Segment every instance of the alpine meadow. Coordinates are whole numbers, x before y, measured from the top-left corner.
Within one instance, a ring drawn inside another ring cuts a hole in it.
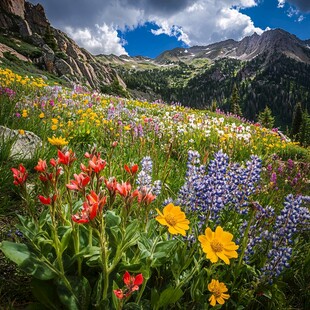
[[[53,27],[47,18],[43,6],[22,0],[5,0],[0,2],[0,309],[67,309],[71,310],[110,309],[178,309],[295,310],[310,309],[310,42],[281,29],[269,29],[260,34],[254,33],[239,40],[229,39],[203,46],[178,47],[164,51],[156,57],[99,54],[95,56],[80,46],[64,32]]]

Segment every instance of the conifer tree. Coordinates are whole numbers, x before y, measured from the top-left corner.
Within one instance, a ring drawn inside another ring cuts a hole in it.
[[[217,107],[217,103],[216,99],[213,99],[212,102],[211,107],[211,111],[214,112],[216,111]]]
[[[302,120],[302,109],[300,101],[295,107],[294,113],[293,116],[291,133],[291,137],[298,140],[298,134],[300,131]]]
[[[258,118],[259,123],[264,127],[269,128],[269,129],[273,128],[274,122],[274,118],[271,111],[267,105],[264,110],[259,113]]]
[[[56,39],[55,38],[50,26],[49,25],[46,29],[44,36],[44,40],[47,45],[53,50],[56,51],[57,47]]]
[[[298,135],[298,140],[304,147],[310,146],[310,115],[309,115],[306,110],[302,115],[302,121]]]
[[[237,84],[234,84],[231,99],[231,112],[236,115],[242,116],[242,113],[240,105],[240,98],[238,89],[236,85]]]

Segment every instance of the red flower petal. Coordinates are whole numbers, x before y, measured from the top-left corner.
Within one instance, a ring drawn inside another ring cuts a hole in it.
[[[131,277],[128,271],[126,271],[123,277],[123,280],[126,286],[129,286],[131,281]]]
[[[141,285],[143,282],[143,275],[142,274],[138,274],[135,278],[134,283],[134,285]]]

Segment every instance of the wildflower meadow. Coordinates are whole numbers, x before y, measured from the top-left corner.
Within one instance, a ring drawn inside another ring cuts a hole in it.
[[[0,284],[0,305],[12,309],[19,307],[25,309],[285,309],[310,309],[310,210],[309,150],[258,124],[220,113],[190,109],[178,104],[166,104],[159,102],[146,102],[109,96],[77,86],[67,88],[36,77],[21,76],[7,69],[0,69],[0,125],[19,131],[20,137],[30,130],[41,138],[42,144],[30,159],[10,155],[10,147],[14,141],[8,141],[0,136],[0,233],[1,272],[13,278],[9,284]],[[14,276],[23,281],[25,288],[14,284]],[[10,274],[8,266],[16,266],[17,271]]]

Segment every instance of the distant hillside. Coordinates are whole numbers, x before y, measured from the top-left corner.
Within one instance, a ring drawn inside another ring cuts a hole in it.
[[[163,53],[153,60],[148,60],[148,68],[143,68],[143,61],[138,64],[132,59],[127,61],[131,66],[115,63],[111,64],[119,73],[125,82],[129,91],[140,96],[152,94],[153,98],[161,98],[166,101],[178,101],[185,105],[201,108],[210,107],[213,101],[217,101],[217,106],[227,111],[231,108],[231,97],[234,84],[237,87],[240,99],[240,105],[244,116],[252,120],[256,120],[258,113],[268,105],[276,119],[276,125],[284,128],[291,125],[294,108],[297,102],[301,102],[303,109],[310,109],[310,40],[302,41],[295,36],[281,29],[276,29],[264,32],[261,36],[255,34],[240,41],[228,40],[206,46],[196,46],[188,48],[177,48]]]

